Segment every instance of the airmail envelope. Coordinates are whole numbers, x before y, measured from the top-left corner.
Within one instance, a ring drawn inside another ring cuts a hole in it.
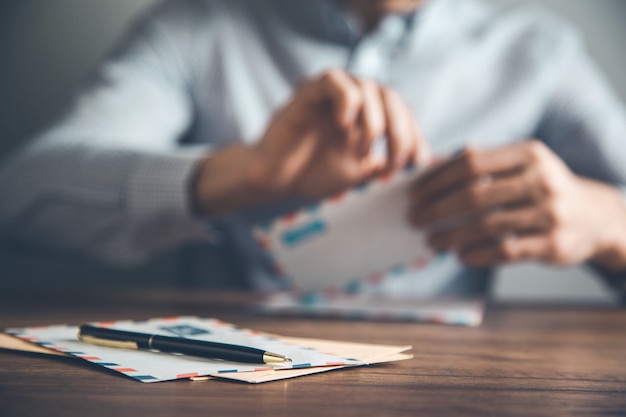
[[[425,242],[425,234],[412,228],[408,221],[409,199],[409,187],[418,175],[418,169],[411,167],[390,177],[373,181],[295,213],[280,218],[267,225],[255,228],[254,235],[269,257],[276,275],[283,278],[294,288],[304,291],[318,291],[330,288],[344,289],[356,281],[367,280],[395,269],[419,268],[431,261],[433,254]]]
[[[332,341],[319,339],[308,339],[287,337],[258,333],[267,337],[271,336],[282,343],[290,346],[303,348],[315,355],[314,351],[324,352],[328,355],[342,356],[354,358],[352,364],[346,362],[342,364],[336,363],[309,367],[277,370],[273,369],[261,368],[245,372],[207,372],[202,370],[202,363],[197,364],[192,372],[179,370],[175,378],[148,379],[134,377],[133,369],[125,368],[119,372],[143,382],[154,382],[172,379],[184,379],[201,380],[214,377],[251,383],[261,383],[330,371],[362,364],[375,364],[410,359],[413,355],[405,352],[412,346],[394,346]],[[23,328],[20,338],[0,332],[0,348],[64,356],[75,356],[79,352],[68,353],[67,349],[61,350],[50,344],[50,340],[41,345],[42,341],[31,337],[24,338],[28,330]],[[155,370],[154,374],[162,374],[165,368],[184,366],[185,358],[178,355],[136,351],[126,352],[122,349],[118,349],[123,356],[128,356],[127,366],[136,366],[141,363],[141,356],[152,356],[150,366]],[[65,331],[64,326],[58,326],[54,329],[49,326],[39,327],[35,331],[48,333],[57,330]],[[185,317],[167,319],[188,323],[195,318]],[[94,348],[76,340],[79,349]],[[102,362],[100,365],[111,369],[114,364]],[[70,326],[74,337],[76,332],[76,326]],[[114,348],[99,348],[101,352]],[[91,357],[90,362],[97,363],[96,358]],[[68,339],[62,343],[67,344]]]

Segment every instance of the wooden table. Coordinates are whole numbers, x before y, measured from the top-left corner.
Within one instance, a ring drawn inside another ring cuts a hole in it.
[[[621,309],[491,306],[483,327],[467,328],[409,323],[386,323],[301,319],[292,320],[253,316],[248,309],[250,297],[244,295],[166,291],[34,296],[0,294],[0,327],[153,317],[187,314],[221,318],[244,326],[285,335],[392,344],[413,344],[415,359],[393,364],[338,371],[259,385],[253,385],[213,380],[204,382],[178,381],[150,384],[143,384],[71,358],[54,358],[43,355],[0,350],[0,416],[133,416],[333,416],[389,416],[420,415],[443,416],[547,416],[570,415],[609,416],[626,415],[626,310]]]

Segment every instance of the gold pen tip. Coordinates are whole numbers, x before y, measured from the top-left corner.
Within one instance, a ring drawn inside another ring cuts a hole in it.
[[[279,364],[287,362],[292,362],[292,360],[286,356],[273,353],[269,352],[265,352],[263,356],[263,359],[264,363],[269,364]]]

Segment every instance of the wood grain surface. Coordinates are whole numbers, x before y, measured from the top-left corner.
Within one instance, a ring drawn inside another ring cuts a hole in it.
[[[415,359],[386,365],[358,368],[257,385],[252,385],[216,380],[200,382],[183,381],[143,384],[76,359],[0,350],[0,416],[134,416],[357,416],[588,416],[626,416],[626,310],[601,308],[490,306],[484,325],[478,328],[468,328],[421,324],[307,319],[284,319],[256,316],[250,308],[253,299],[248,295],[169,291],[133,291],[119,293],[22,295],[0,293],[0,328],[103,320],[136,319],[177,315],[195,315],[220,318],[240,325],[289,336],[322,338],[361,342],[414,345]]]

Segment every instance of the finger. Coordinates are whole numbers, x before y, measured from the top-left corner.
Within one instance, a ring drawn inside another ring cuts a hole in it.
[[[501,265],[531,260],[547,260],[547,255],[551,250],[549,235],[542,233],[519,236],[513,236],[459,252],[459,258],[465,265],[475,267],[484,267]]]
[[[369,80],[356,80],[357,84],[360,88],[363,99],[363,103],[361,112],[362,130],[358,151],[361,156],[366,156],[371,151],[372,145],[376,139],[383,136],[385,132],[385,115],[381,96],[378,85]]]
[[[410,153],[410,163],[417,164],[421,166],[427,166],[431,163],[432,157],[432,151],[415,118],[411,111],[409,119],[413,147]]]
[[[385,110],[386,123],[387,149],[387,162],[386,171],[389,172],[402,167],[408,162],[412,147],[412,142],[414,139],[410,120],[413,116],[407,110],[399,95],[394,91],[390,89],[382,88],[381,93]]]
[[[399,123],[401,123],[402,134],[400,137],[400,146],[395,163],[395,168],[402,168],[408,165],[416,162],[418,143],[415,141],[418,139],[417,134],[417,125],[413,113],[403,101],[400,101],[401,108],[398,109],[399,119]]]
[[[331,101],[334,118],[339,128],[346,129],[351,127],[355,124],[363,103],[363,96],[362,91],[352,77],[344,71],[339,69],[335,69],[327,72],[309,86],[313,98],[319,102]]]
[[[422,226],[427,226],[432,223],[436,223],[448,218],[466,214],[479,215],[496,207],[504,207],[515,206],[531,202],[536,202],[542,200],[544,187],[539,185],[539,179],[535,170],[529,169],[524,171],[513,173],[506,177],[498,178],[493,178],[485,176],[467,183],[443,194],[432,196],[431,200],[417,200],[413,209],[411,218],[415,225]]]
[[[407,134],[403,137],[404,147],[403,156],[398,164],[406,165],[425,164],[430,157],[430,149],[424,138],[412,111],[406,104],[402,102],[403,111]]]
[[[430,172],[423,175],[416,181],[414,191],[418,200],[426,200],[468,181],[483,176],[496,176],[522,169],[534,162],[533,153],[529,148],[528,143],[524,142],[497,149],[486,150],[466,149],[446,163],[441,164]]]
[[[465,223],[451,229],[441,230],[430,235],[427,242],[434,250],[457,250],[462,252],[482,243],[496,241],[511,235],[523,235],[543,232],[547,232],[554,227],[556,221],[550,210],[544,206],[531,205],[509,210],[496,210],[481,217],[472,222]]]

